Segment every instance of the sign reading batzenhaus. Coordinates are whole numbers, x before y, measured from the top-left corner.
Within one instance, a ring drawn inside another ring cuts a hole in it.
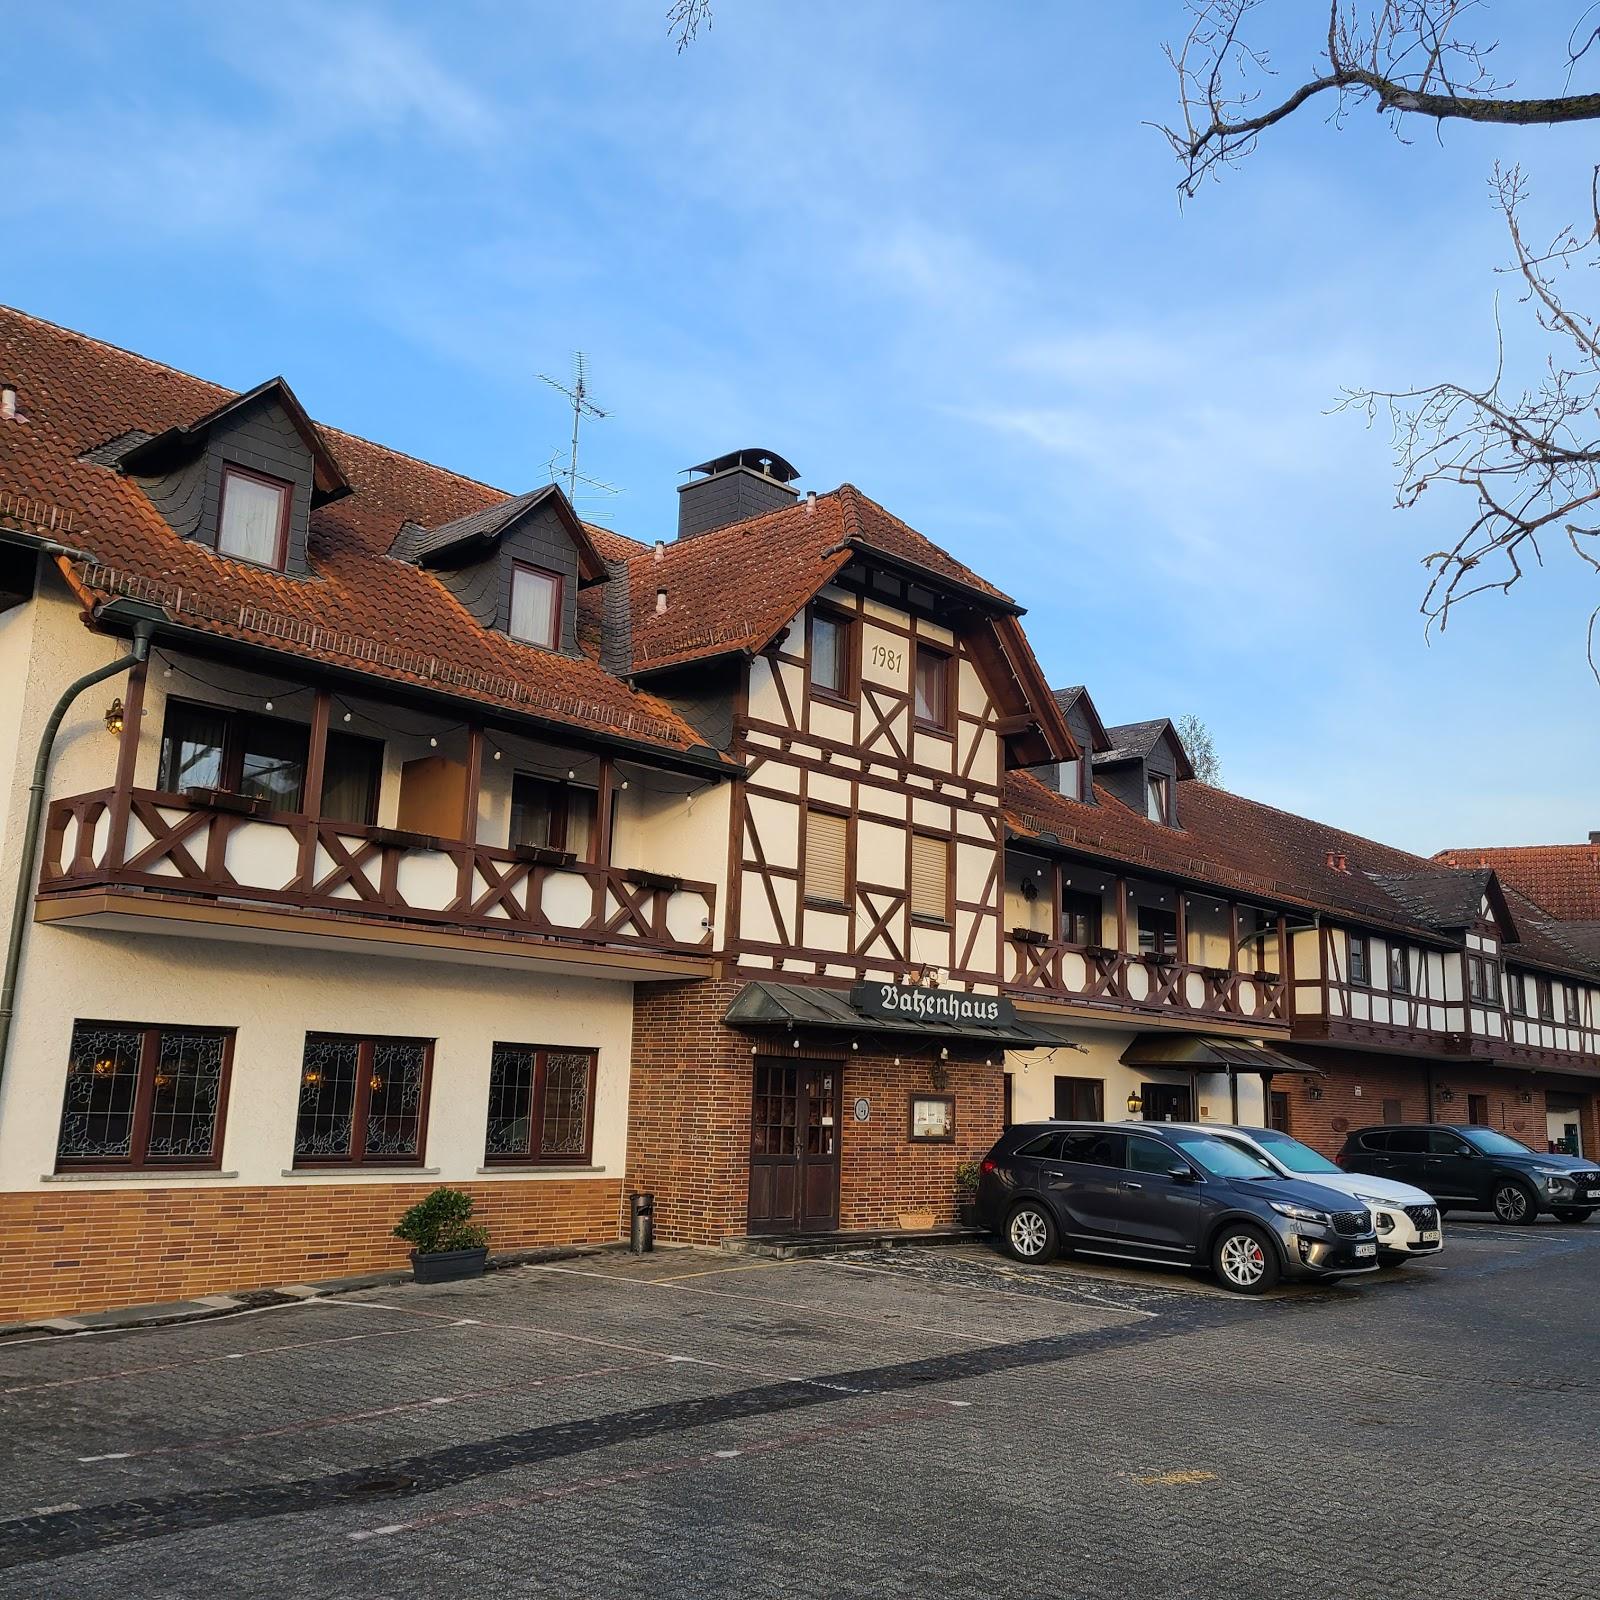
[[[958,1026],[1003,1027],[1016,1024],[1015,1008],[1010,1000],[1002,996],[978,994],[900,984],[871,983],[856,985],[851,992],[851,1005],[864,1016],[920,1023],[950,1023]]]

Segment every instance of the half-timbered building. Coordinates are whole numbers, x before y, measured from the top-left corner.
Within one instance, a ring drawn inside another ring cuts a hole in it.
[[[439,1182],[472,1191],[498,1250],[619,1238],[632,1191],[653,1194],[659,1235],[681,1241],[926,1229],[955,1221],[957,1164],[981,1155],[1013,1116],[1271,1119],[1326,1147],[1359,1118],[1482,1119],[1528,1139],[1554,1126],[1592,1152],[1600,1034],[1600,967],[1539,906],[1485,868],[1431,863],[1199,784],[1167,719],[1106,726],[1084,687],[1051,691],[1010,596],[853,486],[801,494],[794,466],[768,450],[736,450],[691,470],[674,537],[641,542],[584,524],[554,485],[499,491],[312,421],[282,378],[238,394],[13,311],[0,311],[0,862],[8,943],[0,1021],[0,1319],[365,1272],[403,1259],[390,1229],[404,1207]]]

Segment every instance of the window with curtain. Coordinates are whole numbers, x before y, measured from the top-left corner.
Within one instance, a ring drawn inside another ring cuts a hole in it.
[[[1411,974],[1408,948],[1403,946],[1391,943],[1389,947],[1389,987],[1392,992],[1406,994],[1411,993]]]
[[[805,899],[833,905],[845,905],[848,895],[848,822],[845,816],[809,809],[806,813],[804,887]]]
[[[380,740],[331,731],[327,737],[321,807],[322,816],[331,820],[370,826],[376,824],[381,783],[384,745]]]
[[[220,554],[281,570],[285,564],[291,485],[234,467],[226,467],[223,476],[217,547]]]
[[[1140,906],[1137,911],[1138,948],[1141,954],[1153,956],[1159,959],[1177,959],[1177,925],[1175,913],[1158,907]]]
[[[1349,980],[1352,984],[1367,985],[1370,981],[1370,971],[1368,955],[1368,941],[1364,936],[1350,935],[1348,949]]]
[[[560,637],[562,598],[562,581],[559,575],[534,567],[518,564],[513,567],[511,595],[509,634],[518,640],[549,649],[557,648]]]
[[[593,861],[598,840],[598,793],[594,788],[556,781],[525,773],[516,773],[513,779],[509,843],[514,846],[531,846],[571,852],[579,861]]]
[[[1170,787],[1168,778],[1164,775],[1150,774],[1147,779],[1147,814],[1150,820],[1165,823],[1170,819]]]
[[[810,647],[809,681],[813,688],[840,697],[848,697],[850,689],[850,648],[852,629],[849,621],[823,608],[813,608],[809,619]]]
[[[919,643],[915,650],[915,677],[914,690],[916,720],[921,726],[947,732],[950,724],[950,686],[952,658],[944,652]]]
[[[1064,891],[1062,896],[1061,937],[1065,943],[1081,946],[1098,946],[1101,942],[1102,901],[1098,896],[1072,891]]]
[[[950,920],[950,881],[951,841],[945,838],[915,833],[912,839],[911,874],[911,912],[914,918],[945,923]]]
[[[301,811],[310,732],[305,725],[270,716],[171,700],[167,701],[157,787],[166,792],[179,793],[191,788],[213,788],[264,801],[272,811]]]

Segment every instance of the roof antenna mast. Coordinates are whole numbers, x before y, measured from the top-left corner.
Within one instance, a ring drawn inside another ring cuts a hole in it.
[[[539,378],[566,397],[573,413],[573,420],[568,463],[559,473],[554,468],[560,450],[552,455],[550,465],[553,477],[565,478],[568,500],[577,504],[577,486],[580,482],[607,495],[619,493],[616,487],[585,476],[577,470],[581,421],[586,417],[605,420],[610,414],[588,399],[586,356],[583,351],[575,351],[573,357],[573,379],[570,385],[564,384],[547,374],[539,373]]]

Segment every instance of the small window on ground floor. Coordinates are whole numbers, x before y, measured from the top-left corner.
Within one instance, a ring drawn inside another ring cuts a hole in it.
[[[492,1049],[485,1163],[588,1163],[592,1158],[593,1119],[597,1056],[593,1050],[500,1043]]]
[[[225,1103],[233,1039],[232,1031],[85,1021],[74,1026],[57,1152],[57,1167],[155,1167],[212,1168],[220,1164]]]
[[[294,1153],[296,1166],[353,1165],[421,1165],[423,1154],[432,1047],[429,1040],[308,1033],[304,1050]]]
[[[1057,1075],[1054,1080],[1054,1116],[1056,1120],[1077,1121],[1103,1121],[1104,1084],[1103,1079]]]

